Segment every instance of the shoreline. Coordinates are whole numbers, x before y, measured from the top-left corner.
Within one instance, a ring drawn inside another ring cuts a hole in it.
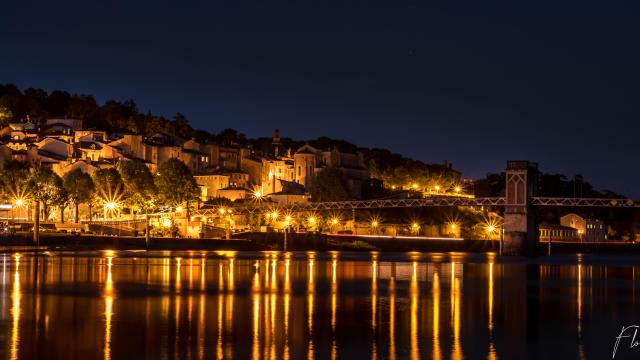
[[[92,235],[42,234],[39,247],[35,248],[30,234],[23,234],[0,236],[0,253],[19,252],[127,250],[152,251],[236,251],[243,252],[284,251],[284,238],[281,233],[246,233],[248,234],[235,234],[244,238],[222,239],[218,238],[206,239],[178,238],[151,238],[147,247],[144,237],[121,237]],[[316,251],[320,252],[339,251],[392,253],[396,252],[475,253],[499,253],[499,241],[448,239],[430,239],[359,237],[347,238],[330,236],[319,234],[296,234],[287,240],[286,251]],[[640,254],[640,244],[628,243],[565,243],[552,243],[552,254],[613,254],[624,255]],[[548,243],[538,243],[538,253],[531,256],[546,256]]]

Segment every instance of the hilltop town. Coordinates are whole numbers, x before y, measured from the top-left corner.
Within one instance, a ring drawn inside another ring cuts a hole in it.
[[[154,174],[159,166],[172,157],[185,163],[201,188],[201,201],[224,198],[232,201],[249,198],[257,191],[262,195],[271,195],[272,201],[285,202],[357,199],[374,196],[371,191],[382,191],[382,181],[398,186],[428,187],[430,179],[440,179],[442,188],[461,181],[461,174],[446,163],[429,165],[381,149],[362,149],[346,142],[322,138],[305,142],[282,138],[277,128],[271,137],[250,139],[230,128],[215,134],[193,129],[183,115],[178,114],[172,119],[140,113],[133,101],[108,101],[100,107],[90,95],[74,95],[61,91],[54,91],[49,94],[40,89],[28,89],[22,92],[12,85],[0,86],[0,166],[10,160],[24,163],[33,168],[48,168],[61,177],[75,168],[92,175],[96,170],[114,167],[119,162],[135,159],[143,161]],[[332,194],[316,194],[316,200],[310,196],[315,177],[324,169],[332,169],[339,177],[346,191]]]

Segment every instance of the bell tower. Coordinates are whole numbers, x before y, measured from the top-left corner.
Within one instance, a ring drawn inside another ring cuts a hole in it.
[[[273,152],[276,158],[280,156],[281,144],[279,129],[275,129],[275,130],[272,141]]]

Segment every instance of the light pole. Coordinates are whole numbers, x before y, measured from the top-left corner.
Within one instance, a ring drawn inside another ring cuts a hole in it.
[[[230,209],[220,208],[219,213],[220,211],[221,217],[226,224],[225,238],[228,240],[232,239],[231,238],[231,220],[232,209]]]

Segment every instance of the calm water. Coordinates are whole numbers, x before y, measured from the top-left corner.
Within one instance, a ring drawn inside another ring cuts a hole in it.
[[[355,359],[432,358],[436,359],[611,358],[614,342],[623,325],[640,324],[640,310],[636,277],[638,257],[561,257],[533,259],[497,259],[490,255],[427,254],[279,253],[161,253],[105,252],[69,255],[28,256],[0,255],[0,352],[9,359],[46,358],[82,359],[157,358],[338,358]],[[623,342],[615,359],[640,357],[640,350]]]

